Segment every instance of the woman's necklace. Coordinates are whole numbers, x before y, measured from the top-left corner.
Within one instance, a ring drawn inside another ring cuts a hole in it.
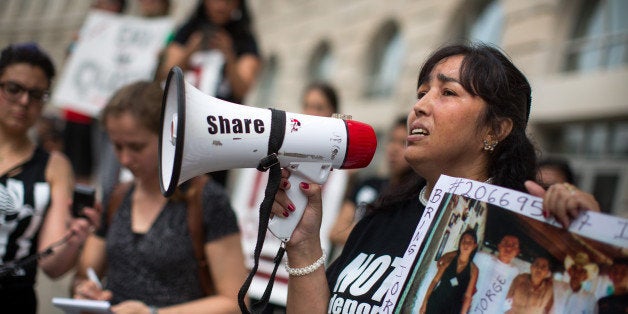
[[[423,206],[427,206],[428,200],[428,199],[426,195],[426,186],[428,185],[424,185],[419,194],[419,200]],[[485,183],[489,183],[489,185],[492,181],[492,178],[488,178],[488,179],[483,182]]]

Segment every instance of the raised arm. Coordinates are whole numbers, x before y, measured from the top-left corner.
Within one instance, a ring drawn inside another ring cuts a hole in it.
[[[83,211],[88,218],[73,218],[70,213],[71,198],[74,181],[73,174],[69,160],[63,154],[52,152],[46,170],[46,179],[50,187],[50,206],[41,229],[41,233],[39,237],[38,250],[42,251],[65,238],[68,238],[65,243],[55,248],[53,254],[42,259],[38,264],[50,278],[56,278],[64,274],[74,267],[82,245],[89,233],[99,221],[99,215],[96,209],[90,208]]]

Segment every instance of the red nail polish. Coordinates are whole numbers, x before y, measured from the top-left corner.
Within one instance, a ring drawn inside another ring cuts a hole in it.
[[[294,212],[296,208],[295,207],[293,204],[289,204],[288,207],[288,209],[293,212]]]
[[[309,184],[305,182],[301,182],[300,185],[303,189],[309,189]]]
[[[283,215],[284,217],[288,217],[289,215],[288,211],[285,211],[284,209]]]
[[[284,181],[282,185],[283,188],[286,188],[288,185],[288,181]]]

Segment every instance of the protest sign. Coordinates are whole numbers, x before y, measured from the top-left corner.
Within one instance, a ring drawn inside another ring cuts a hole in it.
[[[628,219],[595,212],[584,212],[565,230],[552,218],[544,218],[542,214],[542,199],[528,194],[472,180],[441,176],[433,190],[423,215],[408,246],[401,263],[396,267],[386,295],[379,309],[380,313],[419,313],[428,294],[428,288],[437,272],[437,264],[445,254],[456,254],[461,236],[466,231],[470,231],[477,236],[478,251],[472,261],[479,271],[468,313],[504,313],[517,304],[510,293],[511,284],[516,276],[530,272],[530,263],[541,256],[549,261],[553,275],[551,280],[553,301],[552,307],[557,314],[566,311],[567,301],[562,297],[570,293],[559,289],[568,289],[566,272],[569,267],[568,261],[585,256],[588,264],[599,271],[590,274],[582,284],[584,294],[591,295],[590,300],[594,301],[608,294],[610,282],[604,272],[615,260],[624,259],[628,256]],[[516,256],[507,262],[500,261],[506,254],[501,252],[502,240],[507,237],[517,241],[509,246],[516,249]],[[461,288],[466,283],[454,279],[445,283],[451,287]],[[448,299],[449,306],[461,306],[463,300]]]
[[[88,15],[85,22],[80,31],[78,41],[75,48],[69,56],[59,81],[52,96],[52,102],[55,106],[80,112],[93,117],[97,116],[112,94],[123,85],[139,80],[152,80],[157,67],[160,53],[165,46],[168,35],[173,31],[174,23],[170,18],[144,18],[120,15],[93,9]]]

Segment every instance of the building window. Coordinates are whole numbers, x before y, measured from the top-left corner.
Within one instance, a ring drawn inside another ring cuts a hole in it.
[[[542,136],[546,141],[544,146],[548,149],[550,153],[578,155],[584,157],[595,157],[628,158],[628,121],[617,121],[613,122],[591,122],[569,123],[557,125],[547,125],[539,126]]]
[[[309,62],[307,69],[307,77],[310,82],[315,81],[330,81],[333,65],[333,60],[329,43],[326,40],[317,46],[312,55]]]
[[[503,8],[499,0],[470,0],[462,3],[453,20],[458,22],[453,32],[453,40],[468,40],[496,45],[497,46],[501,45],[505,20]]]
[[[479,14],[469,29],[468,38],[474,41],[480,41],[486,43],[490,43],[499,46],[501,44],[504,26],[504,13],[501,5],[499,1],[485,1]]]
[[[370,98],[382,98],[391,96],[400,75],[402,67],[403,56],[405,49],[405,44],[402,39],[397,23],[391,21],[384,24],[377,34],[369,47],[370,51],[367,67],[368,71],[367,78],[367,85],[365,91],[365,95]]]
[[[626,215],[623,196],[628,188],[628,120],[619,120],[617,121],[597,121],[540,125],[538,127],[540,138],[544,139],[543,146],[543,154],[563,156],[572,162],[579,187],[593,194],[600,205],[602,211],[618,215]]]
[[[613,68],[628,63],[628,15],[628,1],[622,0],[602,0],[598,1],[582,1],[579,13],[574,21],[574,25],[570,39],[566,47],[566,63],[564,67],[565,71],[580,71],[584,72],[599,69]]]

